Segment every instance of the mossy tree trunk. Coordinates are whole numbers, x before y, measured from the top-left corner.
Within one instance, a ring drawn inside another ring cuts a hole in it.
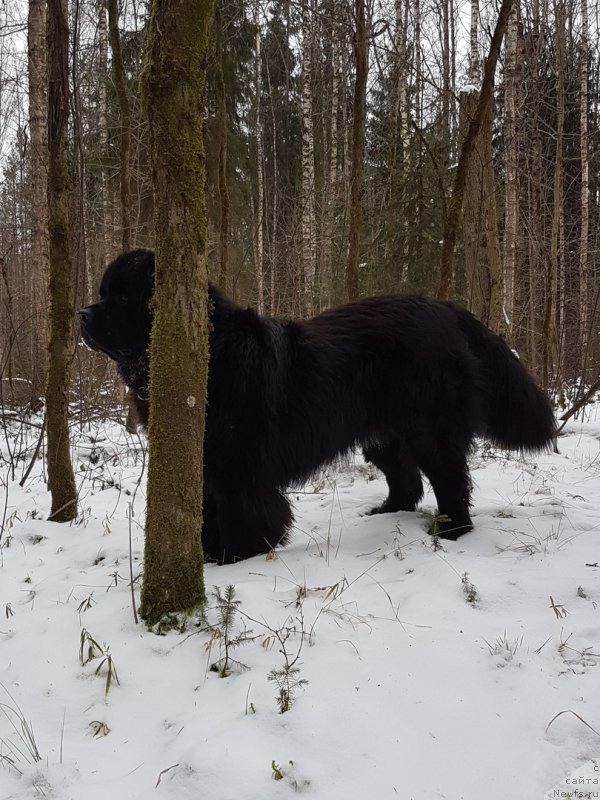
[[[188,610],[204,601],[201,541],[204,411],[205,407],[208,358],[208,328],[205,188],[205,167],[202,134],[202,102],[208,32],[213,12],[213,0],[152,0],[148,48],[143,77],[150,128],[155,206],[156,263],[153,331],[150,352],[149,466],[144,578],[141,614],[150,625],[158,622],[168,613]]]
[[[69,220],[68,215],[71,188],[69,179],[67,134],[68,118],[68,30],[65,0],[47,0],[47,35],[49,84],[48,105],[48,183],[50,287],[50,334],[46,399],[48,484],[52,499],[50,519],[57,521],[69,521],[77,515],[77,496],[69,446],[68,416],[70,365],[73,347],[73,307]]]

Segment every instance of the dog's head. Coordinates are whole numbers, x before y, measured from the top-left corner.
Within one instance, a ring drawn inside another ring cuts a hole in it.
[[[83,341],[93,350],[103,352],[122,366],[142,361],[145,357],[149,343],[152,321],[150,305],[153,291],[154,273],[154,255],[151,251],[137,250],[122,254],[108,266],[100,284],[100,301],[79,310],[81,334]]]

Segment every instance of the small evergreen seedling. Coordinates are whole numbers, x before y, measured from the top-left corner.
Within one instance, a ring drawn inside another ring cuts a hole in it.
[[[290,710],[295,698],[295,693],[299,688],[303,688],[308,684],[307,680],[299,678],[300,669],[297,665],[299,661],[305,636],[304,621],[301,606],[298,612],[299,629],[293,624],[287,624],[278,629],[269,629],[279,644],[279,651],[283,657],[284,661],[283,667],[272,669],[266,678],[277,686],[276,700],[281,714],[285,713]],[[297,650],[294,656],[288,649],[288,643],[291,637],[299,632],[300,642]]]
[[[275,684],[277,687],[276,701],[281,714],[285,713],[289,711],[294,702],[296,693],[298,689],[303,688],[308,684],[308,680],[299,678],[300,671],[299,667],[285,664],[284,667],[277,669],[272,669],[268,675],[268,680]]]
[[[219,642],[220,659],[211,665],[211,671],[217,672],[220,677],[226,677],[233,671],[246,671],[248,667],[231,656],[231,651],[252,640],[251,632],[245,629],[239,633],[235,634],[236,617],[241,601],[235,599],[235,587],[229,584],[222,593],[220,587],[215,587],[212,594],[216,602],[216,609],[218,617],[217,625],[212,626],[212,637],[207,646],[210,651],[215,640]]]
[[[474,606],[476,605],[479,599],[477,590],[473,583],[469,580],[469,576],[467,572],[464,572],[461,579],[462,586],[464,595],[467,602],[468,603]]]

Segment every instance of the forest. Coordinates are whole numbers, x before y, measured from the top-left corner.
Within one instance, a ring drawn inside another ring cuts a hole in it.
[[[598,794],[600,729],[598,540],[600,497],[600,140],[600,5],[583,0],[252,0],[5,0],[0,5],[0,794],[2,800],[144,799],[281,800],[303,792],[316,800],[557,798]]]
[[[600,352],[598,334],[600,193],[598,8],[583,0],[516,2],[503,20],[499,4],[442,0],[251,2],[218,0],[210,38],[204,104],[210,278],[235,298],[271,315],[307,316],[352,297],[394,292],[455,298],[508,340],[541,383],[564,405],[578,398],[598,379]],[[93,301],[104,266],[123,249],[153,246],[153,203],[147,117],[140,89],[149,9],[135,0],[68,0],[69,94],[66,144],[69,178],[69,248],[76,308]],[[0,364],[4,399],[30,403],[43,394],[47,339],[47,263],[45,2],[4,4],[0,10],[0,310]],[[105,368],[78,348],[74,373],[79,391],[98,402]],[[484,92],[484,73],[494,32],[501,34],[496,67]]]

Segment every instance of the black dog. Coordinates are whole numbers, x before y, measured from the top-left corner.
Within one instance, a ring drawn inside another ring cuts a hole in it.
[[[223,563],[246,558],[286,542],[293,517],[284,490],[307,479],[318,467],[357,446],[362,446],[366,459],[383,471],[389,486],[389,495],[377,512],[414,511],[423,494],[421,472],[429,479],[438,502],[440,535],[453,540],[472,528],[469,510],[471,488],[467,458],[476,434],[508,449],[537,450],[549,445],[556,431],[551,405],[507,345],[468,312],[451,304],[414,296],[384,296],[365,299],[327,311],[310,320],[284,321],[259,317],[254,311],[237,306],[212,285],[209,290],[212,322],[205,446],[203,546],[206,558]],[[108,266],[100,287],[101,301],[80,311],[82,338],[92,349],[102,351],[116,361],[143,426],[148,422],[148,347],[152,321],[151,304],[155,260],[151,251],[136,251],[121,255]]]

